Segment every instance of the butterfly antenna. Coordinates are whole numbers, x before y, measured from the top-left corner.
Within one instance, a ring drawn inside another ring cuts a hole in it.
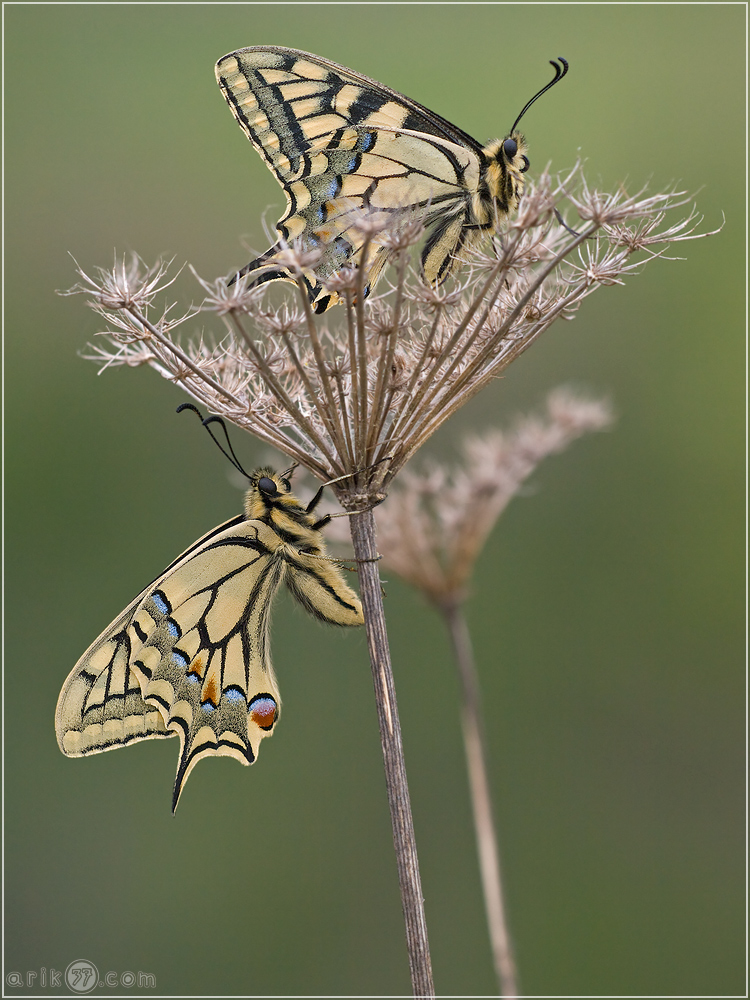
[[[557,83],[567,74],[569,67],[567,60],[562,57],[558,57],[560,65],[555,60],[550,60],[550,64],[554,67],[555,75],[553,79],[528,101],[516,119],[510,131],[509,135],[513,133],[521,119],[533,103],[553,86]]]
[[[221,417],[213,415],[204,419],[197,407],[190,403],[184,403],[177,407],[177,413],[187,409],[191,410],[197,414],[206,429],[214,442],[220,450],[235,468],[247,479],[251,478],[242,466],[233,449],[224,420]],[[222,428],[228,449],[228,452],[220,441],[215,435],[212,429],[209,425],[217,422]]]

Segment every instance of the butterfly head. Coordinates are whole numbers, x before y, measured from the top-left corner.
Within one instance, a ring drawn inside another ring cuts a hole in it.
[[[297,464],[282,472],[277,472],[267,466],[253,470],[248,476],[249,486],[245,496],[245,516],[251,520],[261,520],[274,525],[286,523],[289,519],[296,523],[307,522],[308,518],[303,505],[291,490],[290,478]]]
[[[529,168],[526,140],[517,127],[522,117],[536,100],[565,76],[568,70],[568,62],[559,56],[557,61],[551,61],[555,71],[555,77],[531,98],[522,109],[505,138],[491,141],[482,150],[483,160],[480,170],[480,182],[473,200],[473,211],[476,224],[481,228],[495,226],[517,207],[524,188],[524,175]]]
[[[480,203],[475,205],[475,213],[478,219],[486,225],[495,221],[492,217],[493,211],[499,213],[501,218],[517,208],[519,200],[523,192],[523,174],[529,169],[529,161],[526,155],[527,145],[524,137],[519,131],[515,130],[505,138],[491,141],[483,148],[484,160],[482,174],[482,183],[478,191]]]

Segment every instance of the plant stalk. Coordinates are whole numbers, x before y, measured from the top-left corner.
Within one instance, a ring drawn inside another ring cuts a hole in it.
[[[462,697],[461,718],[481,878],[493,959],[502,997],[518,997],[517,973],[504,905],[499,854],[486,762],[487,757],[482,724],[478,679],[469,632],[461,603],[457,600],[439,606],[446,620],[453,647],[461,683]]]
[[[413,993],[414,997],[431,998],[435,996],[421,882],[397,706],[396,695],[388,642],[377,558],[375,520],[370,509],[350,516],[351,535],[358,567],[360,591],[364,614],[378,716],[388,797],[405,925]]]

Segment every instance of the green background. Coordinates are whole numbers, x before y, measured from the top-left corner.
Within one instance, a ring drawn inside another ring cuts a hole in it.
[[[511,922],[525,995],[743,994],[743,599],[744,5],[70,5],[6,6],[6,347],[7,375],[6,971],[33,972],[88,958],[101,972],[152,972],[158,995],[404,994],[410,987],[364,634],[323,630],[282,596],[275,614],[273,652],[284,700],[283,722],[251,771],[224,760],[196,768],[174,819],[169,806],[178,745],[166,740],[81,760],[64,759],[54,742],[53,715],[59,688],[84,648],[151,578],[193,539],[240,509],[221,457],[190,420],[173,415],[181,393],[149,370],[110,370],[100,376],[76,354],[100,327],[82,300],[54,294],[75,281],[69,250],[85,268],[110,264],[114,248],[187,260],[208,278],[247,262],[241,238],[264,250],[262,212],[271,225],[281,213],[283,196],[233,120],[213,79],[213,62],[237,46],[267,43],[308,49],[372,76],[424,103],[483,141],[506,132],[523,103],[549,78],[548,59],[564,54],[571,72],[524,120],[533,170],[569,167],[581,151],[591,183],[661,190],[676,182],[695,195],[708,229],[727,221],[720,235],[679,248],[685,261],[658,261],[625,286],[599,290],[572,324],[560,324],[430,442],[429,453],[450,458],[465,431],[503,423],[563,382],[611,396],[620,419],[611,433],[592,436],[543,466],[500,523],[480,560],[468,611],[481,674]],[[457,713],[458,687],[440,623],[419,597],[391,579],[387,607],[438,993],[470,995],[495,993],[476,865]],[[236,440],[247,465],[266,454],[258,441]],[[180,286],[183,301],[201,297],[188,275]]]

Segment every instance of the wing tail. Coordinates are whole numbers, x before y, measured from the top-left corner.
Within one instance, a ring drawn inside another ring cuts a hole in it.
[[[274,259],[282,248],[282,243],[277,243],[258,257],[251,261],[235,273],[227,282],[227,287],[232,285],[247,275],[257,271],[263,272],[254,278],[247,284],[250,287],[274,280],[282,280],[295,281],[289,271],[278,266]]]
[[[284,246],[281,242],[276,244],[235,273],[227,282],[228,287],[248,275],[252,276],[247,285],[249,289],[272,281],[284,281],[297,285],[297,280],[289,269],[279,265],[275,259]],[[337,293],[327,290],[312,269],[302,273],[302,279],[310,301],[316,313],[322,313],[341,300]]]

